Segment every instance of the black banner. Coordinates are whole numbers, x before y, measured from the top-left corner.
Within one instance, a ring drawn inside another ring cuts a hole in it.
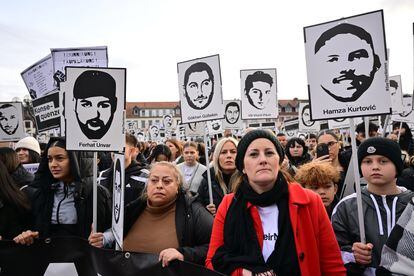
[[[110,276],[149,275],[153,276],[166,275],[172,276],[185,275],[214,276],[224,275],[216,272],[215,272],[201,266],[186,262],[178,261],[171,262],[169,266],[163,268],[156,255],[152,254],[125,252],[97,248],[90,246],[86,240],[75,237],[59,237],[51,239],[36,240],[34,244],[26,246],[16,244],[12,241],[0,241],[0,276],[32,276],[43,275],[48,268],[49,264],[73,263],[76,268],[77,274],[69,273],[71,274],[60,273],[61,276],[77,275],[86,276]]]
[[[60,121],[59,98],[59,92],[55,92],[34,100],[32,101],[34,114],[35,116],[38,131],[40,132],[60,127]]]

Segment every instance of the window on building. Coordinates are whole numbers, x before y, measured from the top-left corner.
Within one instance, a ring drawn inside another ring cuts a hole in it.
[[[139,115],[139,111],[138,108],[135,107],[133,110],[133,115]]]
[[[292,107],[292,112],[296,112],[296,108],[294,107]]]
[[[152,124],[152,120],[148,120],[148,125],[151,126]]]
[[[151,116],[154,117],[159,116],[157,114],[157,110],[153,109],[151,111]]]
[[[141,123],[141,128],[145,128],[145,120],[142,120]]]
[[[282,107],[281,112],[286,112],[286,108],[284,107]]]

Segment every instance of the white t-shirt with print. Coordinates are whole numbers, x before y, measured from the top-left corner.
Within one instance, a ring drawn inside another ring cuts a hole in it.
[[[257,206],[258,211],[261,219],[264,236],[263,237],[263,245],[262,252],[265,262],[274,250],[276,241],[278,236],[278,221],[279,211],[277,206],[278,205],[274,204],[266,207],[261,207]]]

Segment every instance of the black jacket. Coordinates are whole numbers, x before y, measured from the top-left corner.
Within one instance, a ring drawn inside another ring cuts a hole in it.
[[[14,206],[5,202],[0,199],[0,236],[5,240],[10,240],[12,239],[24,231],[28,230],[30,227],[30,215],[29,211],[21,210]]]
[[[79,236],[85,238],[89,236],[93,219],[93,155],[89,152],[82,152],[68,151],[70,162],[71,172],[74,178],[75,188],[74,196],[77,215],[77,222],[76,229]],[[32,207],[33,229],[39,231],[40,237],[49,237],[51,234],[51,218],[54,201],[54,184],[60,182],[54,179],[48,167],[48,163],[47,156],[43,156],[39,164],[39,168],[35,175],[35,180],[31,185],[37,189],[32,200]],[[111,203],[108,190],[98,184],[97,221],[97,227],[96,231],[103,232],[111,226]],[[51,144],[55,141],[63,138],[51,138],[45,150],[47,152]]]
[[[373,243],[372,256],[372,261],[370,266],[375,268],[379,266],[382,248],[386,241],[393,227],[409,202],[414,195],[414,193],[401,187],[402,192],[397,195],[380,196],[370,193],[365,186],[364,188],[361,188],[362,200],[366,238],[366,242]],[[334,209],[332,215],[332,225],[343,256],[348,253],[352,254],[352,246],[354,242],[360,242],[358,216],[356,198],[356,194],[354,193],[342,199]],[[354,263],[345,261],[345,265],[349,271],[355,269]]]
[[[213,202],[217,210],[224,196],[223,190],[222,190],[220,185],[215,175],[215,172],[213,167],[211,167],[210,170],[211,180],[212,190]],[[204,205],[202,206],[207,206],[210,202],[208,188],[208,178],[207,171],[205,171],[202,176],[203,176],[203,180],[202,180],[198,190],[198,195],[199,193],[198,200]]]
[[[135,200],[140,196],[148,178],[149,171],[142,165],[134,160],[133,159],[131,163],[125,170],[125,179],[124,183],[125,187],[124,194],[124,206]],[[113,183],[112,185],[113,177],[113,164],[112,166],[101,174],[100,179],[100,184],[106,188],[107,188],[112,197]]]
[[[18,186],[20,188],[26,185],[30,185],[33,181],[34,179],[34,175],[26,170],[21,164],[20,164],[12,174],[11,172],[11,176]]]
[[[213,222],[213,216],[196,200],[196,196],[188,196],[181,190],[176,201],[176,216],[175,220],[177,237],[179,245],[178,251],[184,255],[184,260],[202,265],[204,264],[208,249]],[[147,202],[141,199],[139,199],[134,201],[126,207],[124,221],[124,237],[126,237],[129,231],[135,222],[146,207]]]

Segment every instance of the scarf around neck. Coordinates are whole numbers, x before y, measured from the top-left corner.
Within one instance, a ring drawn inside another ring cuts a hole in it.
[[[223,232],[224,240],[224,244],[216,250],[215,254],[212,259],[214,269],[225,274],[231,274],[236,268],[244,268],[258,274],[272,269],[277,275],[288,275],[293,276],[300,275],[300,271],[297,256],[293,232],[290,220],[288,201],[289,194],[288,189],[288,185],[282,173],[279,172],[278,177],[272,189],[261,194],[256,193],[251,187],[246,176],[244,177],[240,187],[236,193],[226,215]],[[253,220],[247,207],[248,202],[256,206],[264,207],[276,204],[279,210],[278,225],[279,234],[275,244],[274,250],[269,257],[267,261],[264,260],[262,252],[254,226]]]

